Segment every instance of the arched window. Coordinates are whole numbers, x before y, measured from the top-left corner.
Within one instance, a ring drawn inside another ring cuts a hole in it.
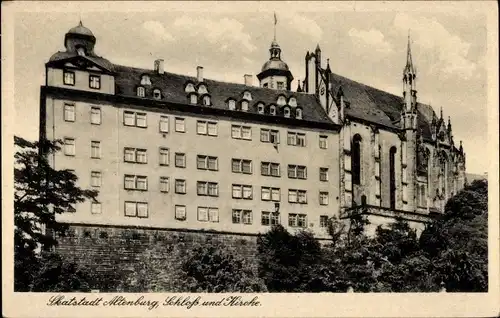
[[[138,87],[137,88],[137,96],[140,97],[145,97],[145,88],[141,86],[140,86]]]
[[[192,83],[188,83],[185,88],[185,91],[186,93],[195,92],[195,89],[193,84]]]
[[[260,114],[264,114],[264,105],[263,103],[259,103],[258,106],[258,113]]]
[[[203,98],[203,103],[205,106],[209,106],[211,105],[211,101],[210,96],[206,95]]]
[[[190,103],[193,104],[197,104],[198,100],[198,96],[195,94],[190,94]]]
[[[236,109],[236,105],[235,100],[230,99],[229,101],[228,99],[228,106],[229,110],[234,110]]]
[[[284,117],[289,118],[290,116],[290,108],[288,107],[284,107],[283,111],[284,113]]]
[[[161,91],[158,89],[154,89],[153,92],[153,98],[156,99],[161,99]]]
[[[352,183],[355,184],[359,185],[361,182],[361,144],[362,140],[360,135],[356,134],[353,138],[351,150],[352,150],[351,167],[352,179]]]
[[[390,171],[389,169],[390,175],[390,185],[389,183],[390,191],[390,208],[395,210],[396,206],[396,171],[395,167],[396,159],[397,148],[393,146],[390,149],[389,165]]]
[[[270,107],[269,113],[270,111],[270,115],[276,115],[276,106],[272,105]]]
[[[141,78],[141,85],[151,85],[150,77],[147,75],[143,75]]]
[[[293,107],[297,106],[297,102],[295,97],[291,97],[289,100],[289,103],[288,104]]]
[[[303,114],[301,113],[303,113],[301,108],[297,108],[296,111],[296,118],[298,119],[302,119]]]
[[[244,100],[241,103],[241,110],[244,111],[248,111],[248,101]]]

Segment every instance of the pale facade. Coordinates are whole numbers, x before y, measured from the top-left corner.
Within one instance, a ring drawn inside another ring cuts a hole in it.
[[[454,148],[450,123],[446,126],[442,117],[438,119],[430,107],[416,103],[414,76],[410,51],[405,74],[405,99],[379,91],[361,91],[360,84],[331,73],[329,62],[326,69],[321,68],[321,49],[306,55],[306,78],[294,93],[289,86],[293,77],[286,63],[281,60],[281,49],[275,40],[271,44],[270,57],[258,75],[259,87],[253,86],[251,76],[244,75],[244,84],[231,84],[204,79],[202,67],[198,67],[195,78],[165,72],[163,60],[155,61],[153,70],[139,69],[114,64],[94,54],[95,36],[81,24],[67,32],[65,39],[66,51],[55,53],[46,65],[46,85],[42,87],[40,137],[64,140],[63,150],[50,159],[56,169],[73,169],[81,187],[99,189],[98,201],[81,203],[60,217],[61,221],[78,224],[215,231],[248,234],[265,233],[273,223],[281,223],[290,230],[309,229],[319,237],[327,237],[326,222],[332,216],[348,217],[350,213],[367,213],[373,226],[389,222],[400,215],[421,229],[432,212],[441,212],[446,199],[463,187],[465,160],[463,149]]]

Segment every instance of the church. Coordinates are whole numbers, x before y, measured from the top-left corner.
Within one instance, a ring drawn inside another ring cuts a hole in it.
[[[305,73],[294,75],[302,79],[292,91],[293,72],[282,58],[280,46],[275,37],[269,46],[269,60],[265,61],[254,84],[253,75],[243,74],[241,83],[228,83],[205,78],[202,65],[196,68],[196,77],[168,72],[168,59],[154,59],[151,70],[119,65],[96,54],[97,37],[81,22],[64,35],[65,51],[55,52],[46,63],[46,82],[41,88],[40,121],[40,139],[63,139],[62,151],[48,158],[55,169],[70,169],[77,175],[79,187],[98,189],[99,196],[96,201],[79,203],[58,217],[60,221],[69,224],[79,236],[101,235],[87,229],[139,228],[145,231],[191,231],[254,236],[267,231],[273,224],[281,224],[290,231],[310,230],[319,238],[328,238],[327,223],[331,217],[347,219],[358,212],[368,216],[369,232],[400,217],[421,231],[428,221],[443,212],[446,201],[465,185],[465,153],[461,143],[454,142],[450,117],[445,121],[442,110],[438,115],[430,106],[418,102],[417,86],[418,78],[412,57],[409,37],[406,61],[401,60],[401,94],[397,96],[346,78],[332,71],[319,46],[304,54]]]

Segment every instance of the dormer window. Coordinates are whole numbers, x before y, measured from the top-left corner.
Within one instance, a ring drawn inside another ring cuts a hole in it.
[[[153,98],[156,99],[161,99],[161,91],[158,89],[154,89],[153,92]]]
[[[140,86],[141,87],[137,87],[137,96],[140,97],[145,97],[145,88]]]
[[[284,96],[279,96],[277,102],[278,105],[281,106],[286,105],[286,100]]]
[[[298,119],[302,119],[303,115],[303,112],[301,108],[297,108],[296,111],[296,118]]]
[[[274,115],[272,116],[276,115],[276,107],[275,105],[271,105],[269,111],[270,115]]]
[[[206,95],[203,98],[203,103],[205,106],[209,106],[211,105],[211,101],[210,96]]]
[[[185,88],[185,92],[188,93],[195,92],[195,89],[193,84],[192,83],[188,83]]]
[[[243,98],[249,101],[253,100],[252,99],[251,93],[249,91],[245,91],[243,94]]]
[[[236,104],[235,100],[230,99],[228,102],[228,106],[229,110],[235,110],[236,108]]]
[[[143,75],[141,78],[141,85],[151,85],[151,81],[149,76],[147,75]]]
[[[264,114],[264,104],[260,103],[258,105],[258,113],[260,114]]]
[[[290,108],[288,107],[284,107],[283,112],[284,110],[284,117],[286,118],[290,118]]]
[[[248,107],[249,105],[248,101],[244,100],[241,103],[241,110],[244,111],[248,111]]]
[[[293,107],[296,107],[297,106],[297,102],[295,97],[291,97],[289,100],[289,105]]]
[[[198,88],[198,94],[204,94],[208,93],[207,89],[205,85],[200,85]]]
[[[190,103],[193,104],[197,104],[198,97],[197,95],[193,93],[194,94],[190,94]]]

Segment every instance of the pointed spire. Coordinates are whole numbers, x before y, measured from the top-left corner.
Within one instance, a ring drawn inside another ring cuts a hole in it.
[[[321,50],[319,44],[319,42],[316,47],[315,52],[319,52],[317,51],[321,52]]]
[[[448,127],[447,127],[450,132],[451,130],[451,119],[449,115],[448,118]]]
[[[460,140],[460,145],[459,149],[460,153],[463,153],[463,149],[462,140]]]
[[[297,90],[296,91],[298,92],[302,92],[302,89],[300,85],[300,80],[297,80],[298,84],[297,86]]]
[[[411,47],[410,30],[408,30],[408,34],[407,53],[407,59],[404,73],[410,73],[414,75],[416,73],[413,65],[412,58]]]
[[[329,63],[329,57],[327,60],[327,65],[326,69],[327,73],[331,73],[331,71]]]

